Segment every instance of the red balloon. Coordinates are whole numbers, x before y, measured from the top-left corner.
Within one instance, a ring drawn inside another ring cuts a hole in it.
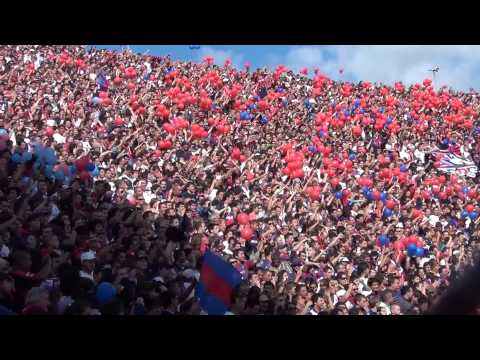
[[[303,164],[302,163],[298,161],[293,161],[295,162],[289,162],[287,166],[291,171],[296,170],[301,169]]]
[[[439,193],[440,190],[438,186],[437,185],[433,185],[435,186],[432,186],[432,192],[435,194]]]
[[[380,199],[381,197],[381,193],[378,191],[376,190],[372,192],[372,196],[375,201],[381,200]]]
[[[86,181],[90,178],[90,174],[86,171],[82,170],[79,174],[79,176],[80,180],[85,181]]]
[[[53,128],[49,127],[46,129],[46,133],[48,137],[49,136],[50,137],[54,135],[54,131]]]
[[[359,137],[360,137],[362,133],[362,129],[358,126],[356,126],[353,128],[353,132],[354,136]]]
[[[117,76],[118,77],[115,77],[113,81],[115,83],[113,84],[117,86],[120,85],[122,83],[122,79],[121,78]]]
[[[249,218],[248,214],[244,213],[240,213],[237,217],[237,222],[242,225],[245,225],[249,223]]]
[[[448,196],[447,195],[445,191],[440,191],[438,195],[440,199],[445,200],[446,200]]]
[[[426,200],[430,199],[430,193],[426,190],[422,192],[422,196],[424,200]]]
[[[398,251],[403,251],[405,248],[405,244],[401,241],[395,241],[393,244],[394,249]]]
[[[465,208],[467,212],[471,212],[474,211],[474,206],[471,204],[467,204]]]
[[[175,127],[172,124],[168,123],[164,123],[163,126],[162,126],[165,131],[171,134],[174,134],[176,131]]]
[[[440,184],[442,185],[446,183],[446,178],[443,174],[442,176],[440,176],[437,178],[439,183]]]
[[[395,207],[395,203],[392,199],[388,199],[387,201],[386,199],[385,206],[389,209],[393,209]]]
[[[340,181],[338,178],[332,178],[330,182],[333,188],[335,188],[339,185]]]
[[[282,174],[288,176],[292,175],[291,174],[291,170],[287,167],[282,169]]]
[[[242,156],[241,154],[239,158],[240,162],[244,163],[242,162],[244,162],[248,159],[247,158],[246,156],[242,154]]]
[[[253,234],[253,230],[249,227],[246,227],[242,229],[240,233],[241,237],[246,240],[250,240]]]
[[[475,198],[477,195],[477,193],[475,189],[470,189],[467,194],[467,196],[471,198]]]
[[[292,172],[292,177],[297,178],[302,178],[304,176],[304,172],[303,169],[297,169]]]

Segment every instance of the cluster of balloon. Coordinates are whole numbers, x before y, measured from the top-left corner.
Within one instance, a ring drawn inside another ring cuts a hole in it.
[[[475,209],[474,205],[470,204],[469,204],[465,206],[465,210],[461,212],[461,219],[464,220],[468,218],[469,218],[473,221],[477,220],[479,213],[478,211],[475,211]]]
[[[67,52],[63,52],[58,58],[57,61],[62,65],[71,65],[72,63],[72,59]]]
[[[189,125],[189,122],[184,119],[180,117],[178,117],[174,119],[174,125],[177,130],[188,129]]]
[[[239,94],[242,88],[241,85],[237,84],[235,84],[231,87],[225,87],[224,90],[225,93],[229,98],[231,100],[235,99]]]
[[[32,153],[26,151],[21,153],[20,152],[16,152],[12,155],[11,159],[13,163],[24,163],[32,160],[33,156]]]
[[[303,166],[304,156],[302,152],[297,152],[290,150],[285,158],[287,165],[282,171],[283,175],[285,175],[291,178],[300,178],[304,177],[304,173]]]
[[[231,131],[230,126],[223,121],[218,121],[215,126],[215,132],[216,136],[226,135]]]
[[[231,158],[235,160],[237,160],[242,163],[246,161],[246,159],[247,159],[245,155],[240,152],[242,151],[238,148],[236,147],[232,149]]]
[[[172,142],[169,140],[160,140],[158,143],[158,149],[161,150],[167,150],[171,148],[172,146]]]
[[[191,127],[192,136],[192,140],[202,139],[208,137],[208,132],[203,128],[197,124],[192,124]]]
[[[89,181],[92,177],[97,177],[99,174],[99,170],[97,166],[93,163],[90,160],[87,156],[85,156],[81,158],[76,160],[74,164],[76,169],[76,172],[81,180],[85,182]]]
[[[100,101],[103,106],[107,107],[111,105],[112,105],[112,100],[108,97],[108,93],[105,91],[100,91],[99,94],[98,98],[100,98]]]

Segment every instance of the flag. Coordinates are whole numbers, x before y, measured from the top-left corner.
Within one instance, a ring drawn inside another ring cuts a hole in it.
[[[201,307],[210,315],[223,315],[227,312],[231,305],[231,299],[233,291],[241,282],[241,275],[233,266],[217,255],[207,250],[204,256],[199,282],[196,289],[196,296],[198,297]]]
[[[96,84],[101,88],[108,88],[108,81],[103,73],[99,73],[101,74],[98,74],[96,80]]]
[[[443,155],[440,161],[440,165],[438,170],[451,174],[455,174],[461,176],[465,176],[475,178],[477,173],[478,169],[473,161],[464,157],[456,155],[446,150],[443,151],[439,149],[435,149],[437,150],[432,151],[432,155],[436,157],[440,154]]]

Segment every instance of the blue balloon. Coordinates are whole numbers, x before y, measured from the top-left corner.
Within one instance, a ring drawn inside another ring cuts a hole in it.
[[[64,175],[63,171],[55,171],[54,174],[55,179],[59,181],[63,181],[65,179],[65,175]]]
[[[384,112],[384,107],[383,106],[379,108],[379,112],[382,113]]]
[[[88,163],[86,166],[86,170],[89,171],[93,171],[95,168],[95,164],[91,163]]]
[[[407,247],[407,252],[409,256],[415,256],[417,253],[417,248],[416,244],[409,244]]]
[[[380,197],[381,201],[386,201],[388,197],[388,193],[384,191],[382,191],[382,194],[381,192]]]
[[[102,100],[98,97],[94,97],[93,96],[92,101],[94,104],[99,104],[101,101]]]
[[[408,170],[407,166],[403,164],[401,165],[400,166],[400,171],[403,172],[407,172]]]
[[[369,190],[366,195],[366,196],[369,201],[373,201],[374,199],[373,200],[373,195],[372,191]]]
[[[315,145],[310,145],[309,144],[308,149],[311,153],[316,153],[317,151],[317,149]]]
[[[348,159],[352,161],[355,160],[356,156],[356,155],[352,153],[352,154],[349,155]]]
[[[304,102],[305,107],[308,109],[311,107],[311,104],[309,100],[307,98]]]
[[[264,116],[262,116],[260,122],[262,125],[266,125],[268,123],[268,119]]]
[[[67,168],[69,168],[69,172],[70,176],[72,176],[76,174],[77,173],[77,169],[75,165],[71,165]]]
[[[463,189],[463,193],[468,193],[469,189],[466,185]]]
[[[354,102],[354,105],[358,107],[359,106],[361,101],[358,99],[357,98]]]
[[[442,144],[444,145],[448,145],[449,144],[449,140],[450,139],[446,138],[442,140]]]
[[[247,112],[244,111],[240,113],[240,116],[241,120],[249,120],[250,118],[250,114]]]
[[[95,167],[91,172],[90,170],[90,175],[93,177],[98,177],[99,175],[99,170],[97,166],[95,166]]]
[[[467,218],[468,216],[469,218],[469,213],[465,210],[461,212],[461,219],[463,220]]]
[[[366,196],[369,191],[369,188],[367,187],[362,187],[362,190],[361,190],[364,195]]]
[[[390,240],[388,236],[384,234],[381,234],[379,237],[380,242],[382,246],[388,246],[390,244]]]
[[[424,248],[417,248],[416,250],[416,254],[414,254],[418,257],[423,257],[425,253],[425,252]]]
[[[56,164],[57,160],[56,154],[52,148],[45,148],[43,152],[43,158],[46,163],[50,165],[52,165]]]
[[[100,305],[104,305],[108,303],[115,298],[115,297],[117,293],[115,288],[111,283],[107,282],[103,282],[98,285],[98,286],[96,290],[96,298]]]
[[[385,208],[383,212],[383,215],[388,218],[389,217],[393,214],[393,211],[391,209]]]
[[[479,215],[476,211],[472,211],[469,215],[469,216],[471,220],[475,220],[477,219]]]
[[[325,132],[322,130],[319,131],[319,136],[321,137],[325,137],[326,133],[325,135]]]
[[[45,167],[45,171],[44,173],[47,178],[54,178],[55,174],[54,176],[53,166],[51,165],[46,165]]]
[[[32,159],[32,153],[28,152],[24,152],[22,156],[22,161],[26,161],[25,162],[33,160]]]
[[[337,199],[341,199],[343,195],[341,191],[339,191],[335,193],[336,200]]]
[[[393,122],[393,118],[391,118],[390,115],[387,119],[387,122],[385,123],[390,124]]]
[[[22,155],[18,153],[14,153],[11,158],[11,160],[15,163],[20,163],[22,160]]]
[[[282,104],[285,108],[288,104],[288,101],[285,99],[282,100]]]

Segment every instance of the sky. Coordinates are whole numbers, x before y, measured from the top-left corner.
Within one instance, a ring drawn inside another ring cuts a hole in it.
[[[187,45],[164,46],[160,45],[129,45],[132,50],[139,53],[146,53],[160,55],[170,54],[173,59],[199,61],[207,55],[213,56],[216,64],[222,65],[226,58],[231,59],[234,67],[241,68],[246,61],[250,62],[252,69],[267,67],[274,69],[277,65],[282,64],[295,72],[306,66],[309,70],[309,75],[316,68],[334,80],[380,82],[391,86],[397,81],[401,81],[407,85],[420,83],[426,78],[432,79],[432,73],[428,70],[437,67],[441,68],[433,80],[436,88],[446,85],[457,90],[480,89],[480,54],[480,46],[464,45],[341,45],[337,46],[305,45],[264,45],[200,45],[200,49],[194,51]],[[105,45],[97,47],[104,47],[119,50],[128,45]],[[343,68],[343,74],[338,73]]]

